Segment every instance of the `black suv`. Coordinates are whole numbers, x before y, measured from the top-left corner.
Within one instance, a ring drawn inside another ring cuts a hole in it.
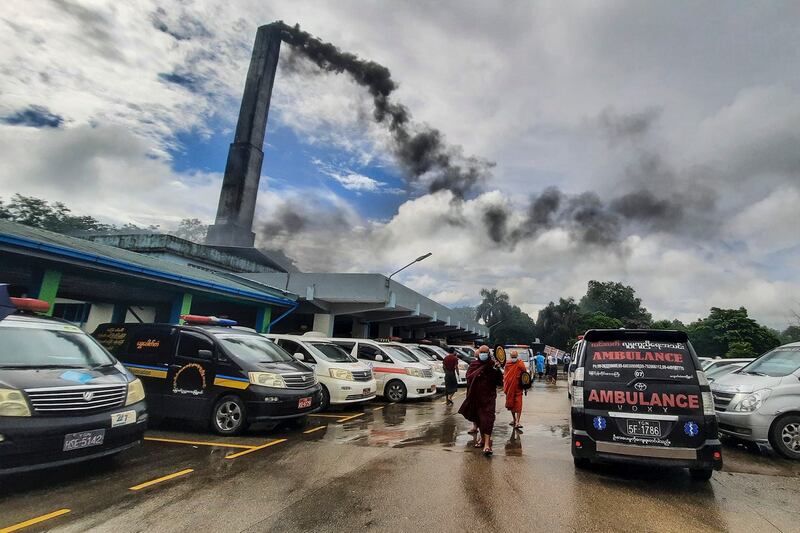
[[[131,324],[101,324],[92,334],[132,372],[142,380],[147,393],[150,416],[157,418],[178,418],[208,422],[215,432],[226,435],[238,434],[253,422],[272,422],[301,418],[320,409],[322,399],[319,385],[312,370],[271,341],[255,332],[241,328],[203,325]]]
[[[709,480],[713,470],[722,468],[721,450],[712,396],[696,355],[684,332],[659,330],[619,330],[588,330],[579,344],[571,370],[573,376],[571,417],[572,453],[576,467],[586,467],[593,460],[611,460],[684,467],[688,467],[694,479]]]

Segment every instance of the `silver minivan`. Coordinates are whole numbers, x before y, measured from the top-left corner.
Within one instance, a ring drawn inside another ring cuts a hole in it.
[[[778,347],[764,354],[742,368],[716,380],[711,385],[720,434],[755,443],[770,444],[775,451],[790,459],[800,460],[800,341]]]

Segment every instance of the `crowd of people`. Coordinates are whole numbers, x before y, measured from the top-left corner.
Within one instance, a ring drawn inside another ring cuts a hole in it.
[[[511,351],[507,358],[502,362],[493,356],[488,346],[484,345],[478,349],[477,358],[471,362],[466,372],[467,394],[458,412],[473,424],[468,433],[474,436],[473,446],[482,450],[487,457],[493,455],[492,436],[496,415],[497,389],[502,386],[505,397],[505,408],[510,412],[512,419],[510,423],[514,433],[522,431],[521,417],[524,393],[532,384],[535,375],[541,381],[546,379],[549,384],[556,384],[559,363],[557,357],[553,354],[544,355],[540,352],[531,358],[529,370],[517,351]],[[453,405],[453,397],[457,390],[457,377],[458,359],[452,347],[444,360],[446,405]],[[563,358],[564,369],[566,373],[570,361],[568,355]]]

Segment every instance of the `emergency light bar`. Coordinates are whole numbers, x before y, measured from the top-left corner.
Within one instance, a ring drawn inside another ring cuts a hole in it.
[[[19,310],[40,313],[45,313],[49,311],[50,307],[50,303],[42,300],[31,298],[10,297],[11,303]]]
[[[234,320],[218,318],[213,316],[206,316],[185,314],[187,315],[180,315],[180,319],[188,324],[201,325],[233,326],[239,324]]]

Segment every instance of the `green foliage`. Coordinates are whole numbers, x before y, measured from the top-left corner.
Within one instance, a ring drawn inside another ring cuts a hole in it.
[[[51,202],[35,197],[15,194],[7,204],[0,198],[0,218],[26,225],[60,233],[70,233],[82,231],[101,232],[132,230],[143,230],[156,231],[160,227],[153,225],[143,228],[130,223],[120,226],[101,223],[93,217],[86,215],[80,216],[72,215],[72,210],[60,202]]]
[[[204,224],[200,219],[194,218],[187,218],[180,221],[177,229],[172,234],[177,237],[197,243],[202,243],[205,241],[208,229],[208,225]]]
[[[723,355],[728,357],[732,350],[741,353],[747,348],[742,344],[748,344],[751,355],[745,357],[755,356],[779,345],[781,341],[773,331],[759,324],[753,319],[748,317],[747,310],[742,307],[738,309],[729,309],[711,308],[709,316],[692,323],[687,328],[690,341],[700,356],[716,357]]]
[[[537,336],[545,343],[563,350],[569,350],[575,339],[583,316],[573,298],[560,298],[558,303],[551,302],[539,312],[536,323]]]
[[[475,310],[475,320],[482,320],[486,325],[490,327],[503,320],[509,317],[511,312],[511,306],[509,302],[509,297],[507,293],[501,292],[497,289],[481,289],[480,293],[482,300]]]
[[[732,358],[753,358],[757,356],[752,346],[749,342],[737,341],[729,342],[728,351],[725,355],[725,357]]]
[[[622,321],[616,318],[611,317],[600,311],[595,312],[582,315],[578,328],[577,333],[581,334],[590,329],[617,329],[623,327]]]
[[[631,287],[618,282],[603,282],[592,280],[588,283],[587,293],[579,302],[580,309],[584,313],[600,312],[608,316],[620,320],[625,328],[645,328],[649,326],[652,319],[651,315],[641,304],[641,300],[635,296],[635,290]]]
[[[686,331],[687,328],[685,324],[679,320],[675,319],[671,320],[665,319],[661,319],[663,320],[658,320],[651,323],[650,328],[654,329],[671,330]]]
[[[785,344],[787,343],[796,342],[800,341],[800,325],[793,325],[786,328],[780,335],[781,343]]]
[[[536,326],[532,318],[516,306],[510,306],[506,311],[506,315],[502,322],[498,322],[491,330],[491,340],[492,344],[529,344],[535,341],[536,335]]]

